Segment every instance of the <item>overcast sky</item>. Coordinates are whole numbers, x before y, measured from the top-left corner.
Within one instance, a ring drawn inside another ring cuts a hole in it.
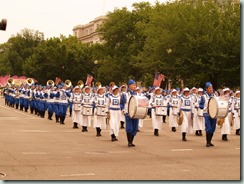
[[[21,30],[25,28],[36,30],[44,33],[45,38],[52,37],[59,37],[61,33],[67,37],[70,33],[72,36],[72,30],[74,26],[81,24],[85,24],[97,17],[105,14],[109,11],[113,11],[115,7],[120,8],[125,6],[129,9],[131,9],[131,5],[136,2],[142,2],[142,0],[0,0],[0,21],[4,18],[6,18],[8,22],[6,31],[0,31],[0,43],[8,42],[7,41],[12,35],[16,35]],[[156,0],[146,0],[154,5]],[[166,2],[166,0],[158,0],[160,2]]]

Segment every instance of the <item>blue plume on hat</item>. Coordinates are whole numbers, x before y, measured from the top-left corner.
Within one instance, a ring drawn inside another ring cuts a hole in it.
[[[205,87],[206,89],[211,86],[212,86],[211,82],[206,82]]]
[[[129,86],[132,84],[136,84],[136,82],[134,80],[130,79],[129,78],[128,85]]]

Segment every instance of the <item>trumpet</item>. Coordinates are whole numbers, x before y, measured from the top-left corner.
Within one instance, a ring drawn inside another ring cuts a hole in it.
[[[68,88],[72,86],[72,82],[69,80],[65,80],[65,84],[67,88]]]
[[[54,81],[52,80],[48,80],[46,84],[48,86],[54,86]]]
[[[14,85],[14,81],[13,78],[9,78],[7,82],[8,86]]]
[[[80,88],[83,88],[84,86],[84,82],[81,80],[79,80],[77,84]]]
[[[30,85],[34,84],[34,80],[31,78],[27,78],[26,81],[27,85],[32,86]]]

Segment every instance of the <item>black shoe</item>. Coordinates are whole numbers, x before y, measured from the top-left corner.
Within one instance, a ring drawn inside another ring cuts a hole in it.
[[[85,132],[85,128],[86,127],[82,126],[82,132]]]
[[[199,136],[200,136],[204,135],[202,134],[202,130],[199,130]]]
[[[240,135],[240,129],[237,129],[236,131],[236,135]]]
[[[184,131],[182,134],[182,141],[187,141],[186,137],[186,133]]]
[[[210,147],[211,146],[209,142],[208,144],[207,142],[206,147]]]
[[[122,129],[126,128],[124,127],[124,123],[125,122],[121,121],[120,120],[121,126],[120,128]]]
[[[154,134],[155,136],[159,136],[158,129],[154,129]]]
[[[176,132],[176,127],[172,127],[172,131],[175,132]]]
[[[113,133],[111,136],[111,141],[114,142],[115,140],[115,135]]]

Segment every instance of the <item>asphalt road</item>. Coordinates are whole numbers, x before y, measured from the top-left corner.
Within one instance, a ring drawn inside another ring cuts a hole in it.
[[[111,142],[109,132],[109,130],[102,130],[102,137],[96,137],[95,129],[91,127],[84,133],[79,129],[72,129],[72,122],[70,117],[66,118],[65,125],[61,125],[47,119],[47,114],[45,119],[5,106],[2,97],[0,100],[0,180],[240,180],[240,136],[236,136],[234,130],[231,130],[231,135],[229,135],[229,141],[225,142],[221,140],[220,129],[218,126],[212,141],[216,145],[213,147],[205,148],[205,136],[200,137],[193,134],[187,136],[188,141],[184,142],[181,139],[181,134],[179,130],[176,132],[171,132],[167,122],[163,124],[163,128],[158,137],[154,137],[150,118],[146,118],[144,122],[144,126],[134,139],[135,148],[127,148],[127,143],[125,130],[120,130],[119,141]]]

